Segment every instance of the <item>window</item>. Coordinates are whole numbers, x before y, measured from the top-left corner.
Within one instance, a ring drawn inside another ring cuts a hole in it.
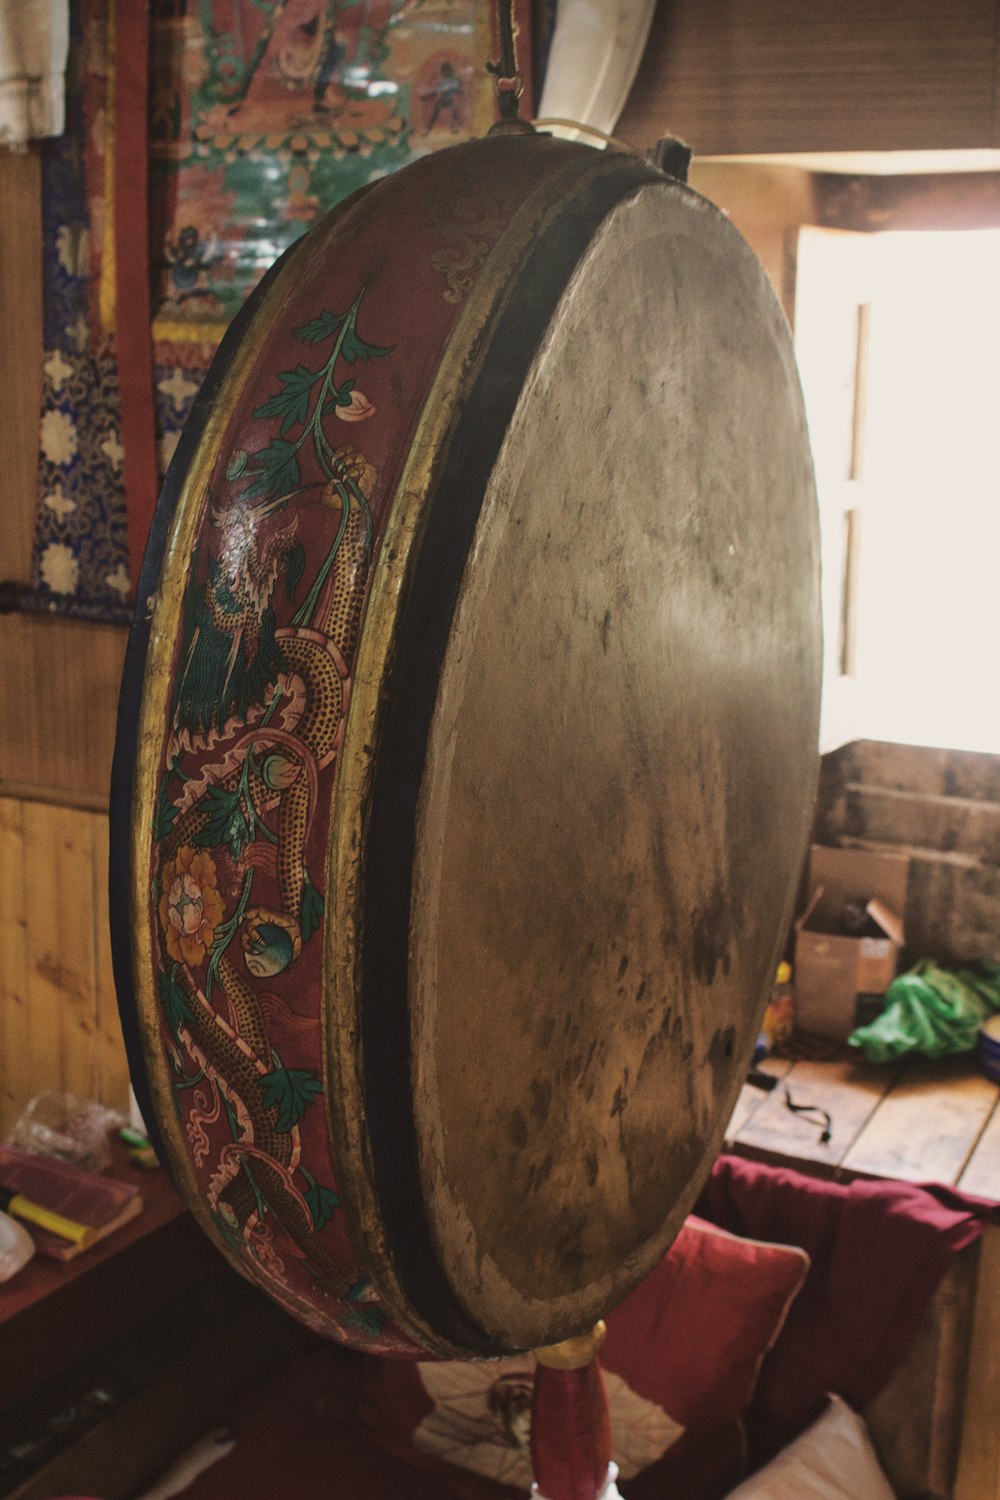
[[[869,235],[805,228],[800,235],[796,308],[796,336],[817,469],[823,537],[826,648],[823,747],[860,737],[1000,753],[1000,676],[996,668],[1000,610],[1000,230],[892,232]]]

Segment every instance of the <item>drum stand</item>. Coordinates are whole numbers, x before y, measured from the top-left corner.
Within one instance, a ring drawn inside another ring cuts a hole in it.
[[[535,1482],[532,1488],[533,1500],[620,1500],[616,1483],[617,1467],[611,1460],[611,1441],[607,1400],[598,1354],[606,1329],[602,1321],[589,1333],[534,1351],[536,1363],[532,1409],[531,1452]]]

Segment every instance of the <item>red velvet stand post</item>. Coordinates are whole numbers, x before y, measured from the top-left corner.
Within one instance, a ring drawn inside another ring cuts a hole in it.
[[[536,1362],[531,1429],[531,1449],[535,1482],[532,1493],[536,1500],[618,1500],[617,1470],[611,1461],[610,1427],[605,1387],[597,1354],[606,1332],[602,1321],[589,1334],[535,1351]]]

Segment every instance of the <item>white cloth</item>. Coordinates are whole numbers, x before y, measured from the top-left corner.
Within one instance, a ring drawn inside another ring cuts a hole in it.
[[[831,1394],[828,1408],[806,1431],[783,1450],[765,1467],[730,1493],[729,1500],[894,1500],[893,1492],[880,1466],[863,1420],[839,1397]]]
[[[644,50],[655,8],[654,0],[572,0],[559,0],[543,89],[536,113],[541,118],[565,118],[607,133],[613,132],[631,89]],[[595,144],[592,135],[562,127],[551,127],[554,134]]]
[[[169,1500],[182,1494],[200,1474],[232,1452],[236,1446],[236,1442],[225,1429],[220,1429],[206,1434],[196,1443],[178,1457],[150,1488],[143,1492],[137,1500]]]
[[[609,1466],[604,1485],[594,1500],[623,1500],[616,1484],[619,1470],[616,1465],[612,1462]],[[547,1500],[534,1483],[531,1489],[532,1500]]]
[[[4,1212],[0,1212],[0,1283],[9,1280],[32,1258],[35,1252],[35,1244],[30,1234],[14,1219]]]
[[[22,150],[29,140],[61,134],[64,128],[64,82],[69,43],[69,0],[0,0],[0,145]]]

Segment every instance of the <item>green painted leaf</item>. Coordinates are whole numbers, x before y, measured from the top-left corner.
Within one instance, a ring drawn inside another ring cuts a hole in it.
[[[277,1108],[276,1129],[282,1133],[289,1131],[302,1117],[306,1109],[316,1096],[322,1093],[322,1083],[313,1073],[303,1069],[287,1068],[280,1065],[260,1079],[265,1090],[264,1105],[266,1109]]]
[[[279,372],[278,379],[283,383],[284,389],[270,398],[261,406],[254,410],[257,417],[277,416],[282,418],[281,432],[286,433],[294,426],[303,424],[308,420],[310,395],[313,386],[324,371],[314,371],[300,364],[294,370]]]
[[[245,498],[253,498],[272,493],[282,494],[296,488],[301,483],[301,474],[295,444],[280,437],[272,440],[268,447],[252,455],[256,467],[245,471],[252,482],[243,493]]]
[[[194,1017],[186,992],[173,976],[161,972],[157,977],[158,990],[166,1021],[173,1037],[177,1040],[181,1024],[193,1021]]]
[[[372,1337],[378,1337],[383,1333],[387,1319],[385,1313],[377,1307],[370,1308],[354,1306],[345,1315],[345,1323],[349,1326],[353,1326],[365,1335]]]
[[[307,324],[295,330],[296,337],[314,345],[332,337],[336,334],[344,320],[342,316],[338,316],[328,311],[324,311]]]
[[[314,1230],[321,1230],[330,1219],[334,1211],[341,1203],[339,1196],[331,1189],[318,1183],[307,1174],[309,1184],[305,1196],[313,1222]]]
[[[170,772],[161,777],[156,808],[154,818],[154,836],[159,841],[166,839],[169,835],[178,814],[178,809],[171,801],[167,793],[167,786],[170,779]]]
[[[237,861],[250,837],[250,830],[240,804],[240,789],[230,792],[224,787],[215,785],[209,788],[199,808],[208,815],[206,822],[194,837],[194,842],[201,847],[214,847],[226,843],[233,861]]]
[[[348,364],[352,364],[359,359],[369,359],[383,356],[392,352],[396,345],[382,347],[373,345],[361,339],[356,330],[355,320],[352,318],[344,332],[340,350],[341,355]]]
[[[238,449],[232,455],[226,470],[226,478],[231,481],[236,479],[246,468],[248,457],[246,450]]]
[[[325,907],[324,899],[312,883],[308,873],[304,874],[300,914],[300,923],[302,942],[307,942],[319,926]]]
[[[352,1306],[347,1320],[370,1335],[379,1335],[383,1330],[387,1316],[375,1300],[374,1288],[369,1278],[364,1277],[353,1284],[346,1293],[347,1300]]]

